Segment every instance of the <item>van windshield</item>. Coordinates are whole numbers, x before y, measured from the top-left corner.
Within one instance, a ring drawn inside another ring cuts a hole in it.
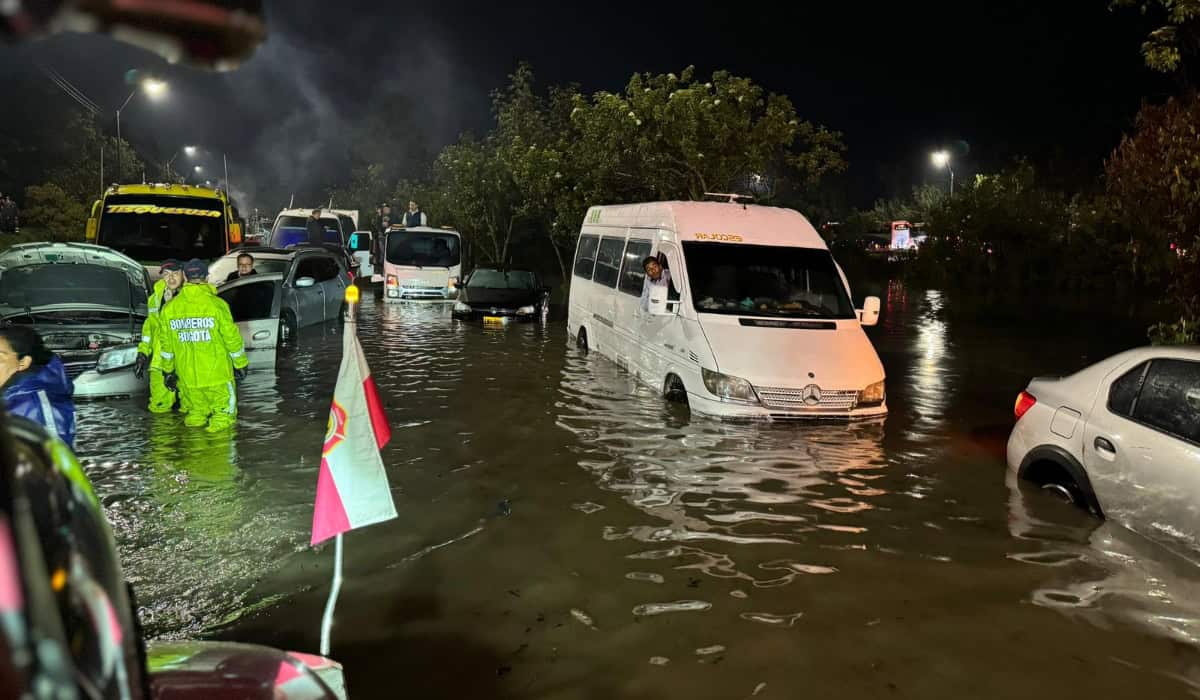
[[[217,198],[159,195],[112,195],[105,198],[96,243],[112,248],[138,260],[160,260],[168,258],[192,258],[211,259],[226,253],[226,225],[223,202]]]
[[[269,247],[282,248],[308,242],[307,223],[310,217],[296,216],[281,216],[277,221],[268,243]],[[337,219],[323,217],[319,219],[324,229],[324,242],[337,245],[342,245],[342,236]]]
[[[684,242],[683,247],[694,308],[699,312],[758,316],[836,319],[854,319],[856,315],[829,251],[809,248],[692,242]]]
[[[460,261],[459,238],[456,234],[428,232],[391,231],[387,236],[386,249],[386,260],[393,265],[451,267],[458,265]]]

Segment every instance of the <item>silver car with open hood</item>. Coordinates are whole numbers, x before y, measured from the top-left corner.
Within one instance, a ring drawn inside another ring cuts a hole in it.
[[[75,398],[108,398],[146,393],[147,381],[137,379],[133,373],[142,326],[147,314],[147,301],[150,284],[146,269],[133,259],[106,247],[88,243],[22,243],[0,253],[0,325],[29,325],[42,336],[47,347],[60,355],[73,382]]]

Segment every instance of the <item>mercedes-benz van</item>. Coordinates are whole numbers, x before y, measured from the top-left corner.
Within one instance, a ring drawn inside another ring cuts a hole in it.
[[[693,412],[722,417],[875,419],[887,414],[883,365],[863,329],[878,322],[880,301],[867,296],[861,309],[853,307],[847,279],[812,224],[795,210],[727,202],[662,202],[589,208],[577,245],[569,299],[568,330],[580,347],[608,357],[672,400],[686,401]],[[658,284],[648,284],[643,262],[653,257],[662,269]]]

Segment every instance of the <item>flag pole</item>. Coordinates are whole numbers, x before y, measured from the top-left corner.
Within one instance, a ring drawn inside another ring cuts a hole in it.
[[[343,534],[338,534],[335,539],[335,558],[333,579],[330,594],[325,607],[321,625],[320,655],[328,657],[330,651],[330,638],[334,612],[341,587],[343,578]]]
[[[335,553],[334,570],[330,593],[326,603],[321,623],[320,642],[320,654],[327,657],[330,652],[330,641],[333,618],[343,579],[343,535],[339,533],[335,538]],[[358,287],[352,281],[345,291],[345,300],[347,304],[347,318],[343,333],[356,334],[356,310],[360,295]]]

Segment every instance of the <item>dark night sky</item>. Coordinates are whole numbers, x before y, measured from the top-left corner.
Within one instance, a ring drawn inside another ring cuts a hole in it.
[[[723,67],[791,97],[801,116],[843,132],[851,165],[847,183],[855,205],[941,177],[927,163],[930,149],[962,139],[971,149],[956,170],[961,179],[976,169],[993,169],[1022,154],[1074,175],[1094,175],[1144,99],[1161,100],[1171,85],[1143,68],[1138,47],[1152,24],[1133,11],[1109,12],[1106,0],[885,3],[795,3],[779,10],[772,4],[633,3],[571,4],[370,3],[353,0],[267,1],[269,39],[241,69],[221,75],[166,64],[154,56],[103,37],[63,35],[22,47],[0,49],[0,82],[31,70],[34,57],[56,68],[100,104],[113,108],[127,95],[122,76],[130,67],[156,71],[171,81],[171,98],[157,105],[139,99],[122,114],[123,134],[154,159],[165,159],[182,143],[197,143],[229,154],[233,184],[252,204],[271,210],[296,191],[299,202],[346,167],[346,132],[370,109],[373,97],[396,91],[419,101],[422,138],[433,151],[465,130],[485,131],[490,121],[488,91],[501,86],[519,60],[529,60],[542,82],[579,82],[586,91],[620,89],[634,71],[668,72],[694,63],[703,75]]]

